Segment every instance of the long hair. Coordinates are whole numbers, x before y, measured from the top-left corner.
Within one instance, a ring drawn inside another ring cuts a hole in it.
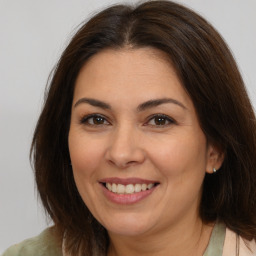
[[[127,46],[134,49],[149,47],[161,50],[169,59],[176,71],[186,92],[190,95],[196,110],[201,128],[206,136],[207,140],[219,147],[225,154],[224,162],[220,170],[214,175],[206,174],[203,184],[203,192],[200,207],[200,217],[205,223],[217,220],[223,221],[226,226],[248,240],[256,239],[256,135],[255,116],[242,79],[231,53],[223,39],[207,21],[186,7],[170,1],[148,1],[137,6],[117,5],[108,8],[97,14],[81,26],[63,53],[54,71],[47,93],[44,106],[36,127],[31,149],[31,159],[34,163],[35,177],[40,197],[47,212],[55,223],[55,229],[62,240],[65,232],[66,247],[71,255],[78,255],[82,252],[86,255],[106,255],[109,241],[106,230],[95,220],[82,200],[75,185],[69,156],[68,141],[72,101],[75,82],[80,70],[89,58],[106,48],[121,49]]]

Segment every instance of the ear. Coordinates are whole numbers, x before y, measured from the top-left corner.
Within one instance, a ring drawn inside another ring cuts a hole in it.
[[[225,155],[223,151],[218,147],[211,144],[208,145],[207,154],[207,159],[206,172],[210,174],[211,174],[216,171],[221,167],[224,160]]]

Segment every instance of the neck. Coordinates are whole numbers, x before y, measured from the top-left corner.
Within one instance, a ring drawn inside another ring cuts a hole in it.
[[[153,233],[153,232],[139,236],[133,237],[127,237],[111,234],[109,234],[110,238],[110,248],[109,246],[108,256],[126,256],[130,255],[137,256],[167,256],[181,256],[202,255],[206,249],[208,244],[213,227],[213,225],[207,225],[203,224],[201,220],[198,219],[189,225],[185,222],[167,229]]]

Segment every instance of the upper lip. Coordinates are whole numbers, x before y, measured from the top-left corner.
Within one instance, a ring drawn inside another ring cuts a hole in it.
[[[108,177],[110,178],[105,178],[98,181],[101,183],[109,183],[114,184],[112,183],[119,184],[127,185],[130,184],[151,184],[160,183],[154,180],[151,180],[139,178],[135,177],[127,178],[111,177]]]

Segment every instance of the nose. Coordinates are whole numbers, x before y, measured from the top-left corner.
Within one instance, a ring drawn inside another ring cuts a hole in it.
[[[109,145],[106,152],[106,160],[111,164],[121,169],[124,169],[131,166],[143,163],[145,159],[145,151],[143,150],[143,146],[142,137],[136,129],[125,127],[120,127],[114,131],[111,135],[109,139]]]

